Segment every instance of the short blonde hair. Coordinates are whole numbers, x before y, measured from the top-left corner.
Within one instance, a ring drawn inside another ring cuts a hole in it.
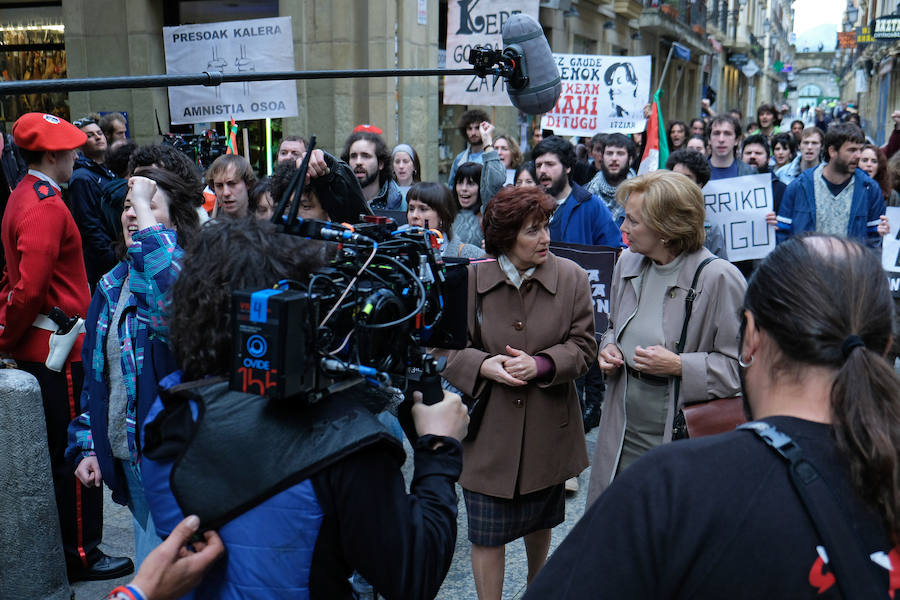
[[[633,193],[639,193],[643,195],[641,218],[647,226],[657,232],[667,241],[667,245],[678,254],[696,251],[703,247],[705,239],[705,208],[700,188],[685,175],[665,170],[657,170],[625,181],[617,188],[616,199],[622,206],[626,206],[629,195]]]

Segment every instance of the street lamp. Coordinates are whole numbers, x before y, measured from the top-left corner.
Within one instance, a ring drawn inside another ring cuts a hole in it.
[[[858,17],[859,11],[858,7],[850,5],[847,10],[847,15],[848,19],[851,24],[855,25]]]

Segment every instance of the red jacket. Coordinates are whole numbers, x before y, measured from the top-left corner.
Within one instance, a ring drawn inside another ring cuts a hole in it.
[[[9,353],[17,360],[43,362],[47,359],[50,332],[31,326],[38,314],[45,314],[56,305],[70,316],[76,315],[85,316],[90,303],[90,295],[83,258],[81,236],[70,212],[56,188],[28,173],[11,194],[0,227],[0,234],[6,259],[0,294],[0,322],[4,327],[0,333],[0,351]],[[81,360],[81,336],[69,356],[70,360]]]

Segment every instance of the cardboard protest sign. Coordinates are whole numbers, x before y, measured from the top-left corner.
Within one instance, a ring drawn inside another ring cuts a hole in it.
[[[900,207],[887,207],[885,213],[889,220],[890,224],[890,232],[882,238],[882,265],[887,274],[891,291],[894,297],[900,297]]]
[[[595,246],[557,242],[551,242],[550,250],[554,255],[572,260],[587,271],[594,306],[595,320],[595,334],[599,336],[604,334],[608,327],[609,303],[610,289],[614,267],[618,254],[618,249],[600,246]]]
[[[765,223],[765,215],[774,211],[774,207],[770,173],[709,181],[702,191],[706,210],[706,221],[722,231],[728,258],[731,262],[759,259],[764,257],[775,248],[775,228]]]
[[[291,17],[274,18],[163,27],[167,74],[195,74],[208,71],[217,71],[229,74],[257,71],[294,71],[294,58]],[[294,116],[298,114],[296,85],[294,81],[229,82],[215,87],[197,86],[169,87],[170,122],[174,124],[185,124],[217,121],[257,119]]]
[[[446,69],[472,68],[468,61],[471,48],[481,45],[503,50],[501,28],[513,14],[523,13],[539,20],[539,0],[453,0],[448,3]],[[444,90],[444,104],[499,106],[512,106],[507,93],[506,81],[500,77],[495,84],[492,76],[482,79],[474,75],[445,77]]]
[[[646,129],[646,120],[643,115],[643,107],[649,102],[651,81],[651,56],[624,57],[618,56],[562,54],[554,53],[563,86],[561,95],[554,109],[542,117],[542,127],[553,130],[556,135],[570,135],[591,136],[599,132],[606,133],[618,132],[623,134],[641,132]]]

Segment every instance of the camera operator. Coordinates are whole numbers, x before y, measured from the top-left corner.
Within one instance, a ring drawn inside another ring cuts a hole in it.
[[[310,469],[285,474],[275,485],[254,493],[253,500],[232,509],[217,527],[229,553],[211,570],[196,591],[196,598],[228,598],[302,595],[313,598],[351,598],[349,575],[357,570],[386,598],[432,598],[437,592],[450,564],[456,540],[457,498],[454,485],[461,471],[461,440],[467,431],[468,415],[459,397],[448,393],[440,403],[426,407],[418,396],[411,411],[419,438],[413,441],[416,468],[408,495],[400,469],[404,456],[400,445],[365,407],[377,405],[374,395],[357,386],[307,406],[299,399],[266,402],[261,413],[274,412],[301,421],[305,410],[318,416],[311,436],[307,431],[287,429],[289,439],[274,444],[260,417],[248,407],[260,398],[232,391],[213,398],[208,376],[228,376],[233,354],[229,306],[233,289],[265,289],[281,279],[305,280],[310,270],[322,263],[326,246],[278,233],[268,222],[224,220],[208,223],[185,254],[184,269],[172,292],[172,341],[181,369],[160,384],[172,392],[157,400],[144,424],[144,480],[151,511],[159,533],[165,537],[183,517],[181,485],[170,485],[186,467],[182,459],[189,449],[196,458],[205,432],[212,432],[210,464],[228,465],[209,472],[199,470],[193,490],[202,490],[217,509],[232,500],[232,493],[210,492],[211,487],[231,486],[241,494],[261,480],[306,453],[322,452],[323,447],[333,448]],[[215,405],[231,393],[248,400],[219,421]],[[246,455],[260,456],[250,469],[236,469],[231,461],[222,459],[230,453],[246,464]],[[174,395],[182,381],[191,382],[192,399]]]

